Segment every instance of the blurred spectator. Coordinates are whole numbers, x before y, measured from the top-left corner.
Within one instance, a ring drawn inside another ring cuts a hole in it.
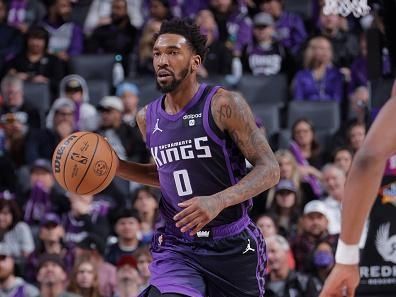
[[[137,297],[139,294],[142,281],[138,272],[138,268],[136,259],[132,256],[128,255],[123,255],[117,263],[117,285],[115,294],[112,296],[117,297]]]
[[[275,197],[273,202],[269,211],[273,218],[276,224],[278,230],[278,234],[283,236],[288,239],[294,238],[297,234],[297,227],[300,215],[300,200],[297,194],[296,188],[291,180],[286,180],[284,179],[279,181],[275,188]]]
[[[0,114],[3,114],[19,112],[24,117],[31,128],[40,128],[40,117],[38,111],[32,107],[28,103],[24,102],[24,96],[23,81],[15,75],[8,75],[3,78],[1,85],[1,92],[3,97],[4,103],[0,111]],[[39,100],[39,98],[36,99]]]
[[[34,249],[34,243],[31,231],[29,227],[26,223],[21,220],[21,213],[19,208],[12,194],[4,195],[7,193],[3,193],[2,197],[0,199],[0,238],[2,242],[6,244],[10,247],[12,256],[19,261],[23,261]]]
[[[161,22],[150,18],[144,26],[142,32],[139,42],[138,51],[138,64],[137,69],[139,74],[144,75],[150,75],[154,74],[154,70],[152,60],[153,56],[152,55],[152,51],[154,44],[153,38],[155,33],[160,31]]]
[[[265,214],[261,214],[256,220],[256,224],[257,226],[260,230],[265,239],[269,237],[273,236],[277,234],[277,227],[275,223],[274,219],[271,215]]]
[[[63,66],[57,57],[48,53],[47,50],[49,36],[47,31],[41,27],[31,27],[26,34],[25,38],[26,42],[25,50],[8,64],[9,73],[15,74],[23,80],[39,83],[50,83],[52,94],[56,94],[58,90],[59,82],[64,75]]]
[[[339,70],[332,65],[333,52],[331,43],[326,37],[318,36],[310,40],[304,54],[304,69],[297,72],[294,79],[293,86],[293,96],[294,100],[308,100],[312,101],[327,100],[341,101],[343,97],[343,76]]]
[[[34,251],[28,256],[26,263],[25,275],[28,280],[32,282],[36,282],[36,274],[40,257],[44,254],[54,254],[59,255],[62,260],[65,271],[70,272],[73,266],[74,256],[71,249],[66,246],[64,242],[65,232],[59,216],[54,213],[48,213],[43,216],[38,234],[37,245]]]
[[[219,33],[217,25],[212,12],[207,9],[198,12],[196,19],[196,23],[200,26],[201,33],[207,36],[207,43],[208,51],[205,58],[198,71],[198,76],[205,78],[215,75],[222,75],[231,74],[232,52],[225,46],[223,42],[219,41]]]
[[[52,123],[47,123],[47,128],[30,130],[28,135],[27,142],[26,160],[30,165],[37,159],[45,159],[50,160],[56,147],[61,140],[75,131],[76,125],[74,119],[75,104],[70,100],[66,98],[58,98],[53,104],[49,113],[54,116],[52,118]]]
[[[344,171],[345,175],[347,175],[351,166],[353,157],[353,153],[349,148],[345,147],[338,147],[333,154],[333,161],[335,165]]]
[[[4,147],[5,151],[8,155],[12,161],[19,173],[19,169],[24,168],[22,167],[28,163],[25,157],[25,152],[27,148],[27,136],[29,128],[26,117],[26,113],[22,112],[10,112],[5,114],[1,115],[0,120],[0,124],[3,125],[5,138],[4,139]]]
[[[132,53],[135,47],[137,40],[137,29],[131,25],[127,9],[127,0],[112,0],[111,11],[111,23],[96,28],[87,43],[87,51],[91,52],[108,53],[121,54],[124,58],[126,62],[128,55]],[[126,65],[124,62],[124,69]]]
[[[101,297],[101,294],[99,292],[98,273],[94,264],[91,260],[82,258],[80,258],[75,264],[73,272],[71,275],[70,283],[68,287],[68,291],[79,295],[82,297]]]
[[[266,284],[266,296],[273,297],[284,297],[288,296],[301,297],[311,297],[318,296],[319,292],[314,284],[314,280],[307,275],[290,269],[288,262],[288,254],[290,250],[289,244],[285,238],[279,235],[275,235],[266,239],[268,255],[268,266],[270,270]]]
[[[330,243],[326,241],[323,241],[318,244],[313,253],[312,261],[315,268],[314,275],[318,281],[315,282],[318,290],[320,291],[326,279],[330,273],[334,265],[335,261],[334,256],[334,252],[333,248]]]
[[[331,42],[333,49],[333,60],[334,64],[338,67],[344,67],[349,68],[353,60],[358,54],[359,50],[358,41],[357,37],[352,33],[348,31],[346,18],[345,18],[340,15],[331,14],[329,15],[325,15],[322,10],[319,21],[319,25],[320,33],[324,36],[328,38]],[[346,75],[349,76],[349,69],[347,69]]]
[[[81,54],[83,49],[83,34],[81,29],[76,24],[69,20],[72,9],[71,2],[70,0],[55,0],[50,2],[48,10],[48,14],[44,19],[42,24],[49,33],[50,37],[48,47],[48,52],[55,55],[63,61],[68,61],[70,57]]]
[[[93,234],[90,234],[80,242],[78,244],[75,251],[76,259],[77,263],[81,258],[89,259],[94,265],[97,271],[98,275],[98,280],[100,296],[101,295],[105,297],[112,297],[115,291],[116,281],[116,268],[112,265],[104,261],[105,244],[104,239]]]
[[[329,234],[339,234],[341,230],[341,204],[344,197],[344,187],[346,180],[346,176],[343,170],[335,165],[331,164],[326,164],[322,170],[323,179],[323,183],[325,188],[328,195],[323,201],[327,207],[328,227]]]
[[[136,127],[137,129],[136,116],[138,111],[139,95],[139,91],[138,87],[134,84],[129,82],[123,82],[117,86],[116,91],[116,96],[122,99],[124,109],[122,118],[125,123],[132,127]]]
[[[302,233],[293,240],[291,246],[295,257],[297,270],[304,272],[312,272],[311,255],[318,243],[324,240],[328,240],[334,248],[337,244],[338,236],[330,235],[328,231],[328,217],[326,205],[322,201],[314,200],[308,203],[307,203],[304,209],[302,221]]]
[[[239,57],[241,54],[243,47],[251,42],[252,36],[252,32],[251,21],[246,12],[242,9],[237,0],[210,0],[210,7],[215,17],[218,26],[219,34],[219,40],[224,43],[232,51],[233,55]]]
[[[116,216],[114,228],[118,241],[112,245],[108,247],[105,257],[106,262],[116,265],[122,256],[126,255],[130,255],[134,253],[142,244],[138,237],[140,232],[140,224],[141,222],[137,211],[133,209],[121,209]]]
[[[149,0],[149,18],[152,19],[162,22],[162,21],[171,19],[173,17],[172,14],[169,0]]]
[[[134,198],[133,205],[135,209],[137,209],[141,221],[141,225],[142,241],[145,243],[150,244],[154,231],[155,224],[159,218],[158,217],[159,202],[158,195],[153,188],[147,186],[143,186],[137,190]]]
[[[110,24],[111,20],[111,0],[93,0],[90,5],[84,24],[84,31],[85,35],[89,37],[92,33],[95,28],[99,26],[106,25]],[[140,28],[142,26],[143,22],[142,8],[144,0],[127,0],[127,9],[129,18],[132,26],[136,28]]]
[[[54,296],[61,297],[77,297],[79,296],[72,293],[66,291],[66,285],[68,280],[67,273],[63,264],[62,258],[58,255],[54,254],[44,254],[40,257],[39,262],[37,276],[37,280],[40,286],[40,292],[39,297],[50,297]]]
[[[54,212],[60,215],[67,212],[70,208],[67,197],[64,194],[56,185],[52,170],[51,161],[44,159],[36,159],[30,168],[30,187],[28,192],[23,195],[19,201],[20,205],[23,205],[24,215],[24,221],[32,227],[38,227],[40,224],[44,216],[48,213]]]
[[[300,50],[302,45],[305,41],[307,37],[306,29],[302,20],[298,15],[288,12],[284,10],[284,0],[259,0],[259,6],[260,10],[269,13],[275,19],[276,39],[280,41],[283,46],[290,50],[295,56]]]
[[[198,0],[194,1],[184,0],[180,0],[176,1],[170,1],[171,7],[171,11],[174,17],[179,17],[184,18],[195,19],[195,18],[200,11],[208,9],[209,4],[209,0]]]
[[[350,105],[349,118],[356,118],[360,122],[365,122],[367,114],[367,109],[369,102],[368,77],[367,62],[367,42],[365,32],[360,34],[359,46],[360,48],[360,54],[354,60],[350,68],[351,74],[348,91],[349,95]]]
[[[140,291],[142,291],[148,287],[149,285],[151,274],[149,267],[152,261],[152,256],[148,247],[144,247],[140,248],[135,252],[135,256],[137,263],[137,269],[139,273],[142,283],[141,281]]]
[[[25,281],[24,279],[15,275],[15,264],[10,247],[3,243],[0,243],[0,296],[10,296],[36,297],[39,293],[38,289]]]
[[[274,39],[274,20],[270,14],[262,12],[256,15],[253,20],[253,42],[246,47],[245,47],[242,55],[245,73],[246,72],[252,73],[254,75],[274,75],[286,71],[293,72],[293,64],[285,48]]]
[[[15,193],[17,191],[18,185],[17,173],[16,172],[15,167],[11,160],[4,150],[4,146],[2,149],[1,147],[0,160],[0,193],[7,191]]]
[[[347,130],[347,145],[351,148],[354,153],[361,147],[364,141],[366,134],[366,127],[364,123],[361,123],[357,121],[353,121],[348,125]]]
[[[115,96],[105,96],[99,103],[97,108],[100,113],[101,119],[99,128],[96,132],[107,138],[107,140],[121,159],[126,160],[132,160],[140,162],[148,162],[148,155],[147,150],[137,128],[133,128],[123,121],[124,106],[122,100]]]
[[[63,226],[65,227],[66,235],[65,239],[67,243],[73,246],[89,234],[94,234],[106,239],[110,232],[110,228],[107,216],[108,215],[109,207],[108,203],[103,201],[98,200],[94,201],[94,196],[90,195],[80,195],[69,192],[67,194],[69,199],[71,208],[64,218]]]
[[[323,165],[323,159],[320,145],[316,139],[313,123],[312,123],[307,119],[299,119],[292,125],[292,139],[290,143],[290,150],[297,162],[300,175],[310,186],[315,196],[320,197],[322,193],[322,189],[320,183],[321,173],[318,169]]]
[[[2,77],[4,70],[5,72],[4,65],[18,54],[19,54],[22,49],[23,45],[23,40],[22,36],[18,30],[12,27],[7,24],[7,0],[0,0],[0,37],[1,35],[0,42],[0,78]]]
[[[92,131],[96,130],[98,123],[98,117],[96,109],[89,102],[89,96],[87,84],[85,80],[79,75],[73,74],[74,75],[69,75],[63,78],[60,84],[60,97],[70,99],[75,106],[74,113],[74,121],[77,125],[73,128],[76,130],[86,131],[84,130]],[[55,110],[51,107],[50,111],[47,116],[46,123],[47,128],[52,128],[54,119],[54,112]],[[53,107],[57,105],[57,100],[53,103]]]
[[[34,0],[8,0],[8,24],[16,28],[22,32],[22,33],[26,33],[28,31],[29,27],[39,22],[44,16],[46,12],[45,7],[40,1]]]

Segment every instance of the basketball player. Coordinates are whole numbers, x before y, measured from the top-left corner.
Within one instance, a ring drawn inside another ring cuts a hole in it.
[[[396,131],[393,127],[393,123],[396,112],[396,83],[394,83],[391,94],[391,97],[383,107],[369,131],[363,145],[355,155],[346,184],[342,210],[342,226],[340,238],[337,248],[336,257],[336,264],[326,282],[320,297],[355,296],[355,290],[359,282],[359,249],[358,244],[363,228],[364,223],[375,200],[381,181],[384,172],[387,159],[396,152]]]
[[[252,197],[276,184],[279,178],[279,166],[263,134],[256,125],[251,111],[244,99],[239,95],[219,87],[212,87],[197,81],[196,75],[206,53],[206,38],[201,34],[198,26],[177,19],[162,23],[153,48],[153,61],[157,84],[164,96],[154,101],[140,111],[137,118],[138,124],[155,161],[155,165],[146,165],[120,161],[118,176],[161,188],[162,196],[159,210],[166,224],[157,230],[152,243],[151,286],[140,296],[195,297],[255,297],[264,295],[264,272],[266,264],[265,244],[258,228],[250,221],[248,214]],[[255,167],[246,175],[245,158]]]

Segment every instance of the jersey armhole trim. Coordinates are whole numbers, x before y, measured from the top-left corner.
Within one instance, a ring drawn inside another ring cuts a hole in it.
[[[150,138],[151,134],[150,133],[152,129],[151,124],[151,113],[152,105],[155,103],[151,103],[147,106],[146,113],[146,146],[149,150],[150,148]],[[155,100],[154,102],[156,102]]]

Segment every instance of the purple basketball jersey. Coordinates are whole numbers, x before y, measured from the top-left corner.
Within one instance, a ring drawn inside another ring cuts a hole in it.
[[[164,109],[164,96],[149,104],[146,115],[146,141],[157,166],[161,188],[162,196],[160,208],[165,221],[173,222],[173,216],[182,210],[177,204],[196,196],[205,196],[215,194],[236,183],[246,174],[245,158],[237,147],[232,141],[228,134],[221,131],[216,125],[211,113],[211,100],[219,87],[211,87],[201,84],[198,91],[187,105],[179,112],[173,115],[166,113]],[[251,200],[225,209],[207,226],[212,227],[231,223],[246,215],[251,205]]]

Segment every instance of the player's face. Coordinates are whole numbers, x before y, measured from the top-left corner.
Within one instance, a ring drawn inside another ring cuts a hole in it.
[[[197,69],[200,63],[200,59],[198,55],[193,55],[192,51],[187,41],[183,36],[175,34],[164,34],[159,36],[154,45],[153,50],[153,63],[156,75],[157,85],[159,90],[164,93],[168,93],[177,89],[177,88],[187,76]]]

